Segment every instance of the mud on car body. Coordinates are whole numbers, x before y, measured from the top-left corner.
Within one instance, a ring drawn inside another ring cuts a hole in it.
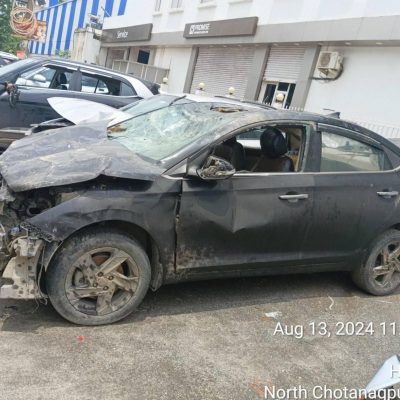
[[[135,103],[125,121],[112,124],[103,121],[41,132],[16,142],[0,157],[2,217],[0,272],[0,298],[33,298],[48,297],[55,308],[63,317],[75,323],[93,325],[114,322],[130,314],[141,302],[149,287],[155,290],[163,284],[192,279],[282,273],[295,271],[310,272],[332,270],[351,270],[356,284],[372,294],[388,294],[400,284],[400,211],[398,206],[400,149],[374,133],[344,121],[311,114],[263,109],[254,105],[216,98],[164,95]]]

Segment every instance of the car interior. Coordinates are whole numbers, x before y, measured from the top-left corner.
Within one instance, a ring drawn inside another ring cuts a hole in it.
[[[225,141],[215,147],[212,154],[227,161],[233,165],[237,172],[244,173],[262,173],[297,172],[302,169],[302,161],[305,147],[306,127],[295,125],[269,125],[251,129]]]
[[[63,68],[57,68],[50,66],[44,66],[20,75],[30,83],[17,82],[17,84],[26,84],[30,86],[47,88],[61,90],[79,91],[87,93],[92,93],[119,96],[135,96],[136,92],[132,87],[125,83],[116,79],[89,73],[83,72],[79,70],[70,70]]]
[[[102,77],[96,75],[81,73],[79,70],[81,79],[79,79],[81,87],[77,88],[76,85],[71,85],[75,75],[79,71],[72,72],[65,70],[58,69],[55,74],[50,86],[50,88],[66,90],[71,90],[80,91],[88,93],[108,94],[111,95],[119,96],[121,91],[121,82],[114,79]]]

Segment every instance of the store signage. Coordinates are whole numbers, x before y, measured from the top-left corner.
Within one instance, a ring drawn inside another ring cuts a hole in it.
[[[258,17],[249,17],[247,18],[242,18],[225,20],[201,22],[186,24],[183,37],[187,38],[210,37],[242,36],[254,36],[256,32],[258,21]]]
[[[138,41],[143,41],[150,40],[153,26],[153,24],[145,24],[143,25],[139,25],[127,27],[112,29],[107,29],[103,30],[102,37],[102,42],[109,43],[125,42]]]

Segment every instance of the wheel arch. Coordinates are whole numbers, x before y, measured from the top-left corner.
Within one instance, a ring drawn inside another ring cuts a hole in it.
[[[365,242],[365,244],[363,248],[364,254],[365,252],[364,257],[368,252],[368,251],[377,239],[379,237],[385,233],[391,230],[395,230],[400,231],[400,222],[398,223],[392,224],[390,225],[388,224],[376,231],[376,232],[372,238],[368,238],[368,241]]]
[[[144,229],[138,225],[131,222],[116,219],[99,221],[98,221],[81,227],[71,233],[61,241],[57,242],[53,242],[44,249],[43,264],[45,271],[53,260],[58,251],[60,250],[64,242],[75,236],[88,231],[92,231],[99,228],[118,231],[138,241],[145,251],[149,258],[151,266],[151,279],[150,286],[152,290],[156,290],[163,284],[166,272],[165,265],[162,261],[162,257],[158,245],[152,236]],[[45,273],[44,273],[40,282],[40,287],[45,288]]]

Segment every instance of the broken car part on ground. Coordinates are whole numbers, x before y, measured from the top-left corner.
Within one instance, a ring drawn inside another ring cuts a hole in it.
[[[75,323],[93,325],[114,322],[131,313],[141,301],[150,287],[154,290],[166,283],[218,277],[335,270],[352,271],[355,282],[363,289],[375,295],[390,294],[400,283],[400,237],[399,182],[400,148],[383,138],[361,127],[337,119],[310,114],[266,109],[232,100],[191,96],[170,96],[164,95],[139,102],[130,109],[130,119],[112,125],[107,121],[66,127],[42,132],[15,142],[0,158],[2,216],[0,280],[0,298],[33,298],[48,297],[55,308],[63,317]]]

